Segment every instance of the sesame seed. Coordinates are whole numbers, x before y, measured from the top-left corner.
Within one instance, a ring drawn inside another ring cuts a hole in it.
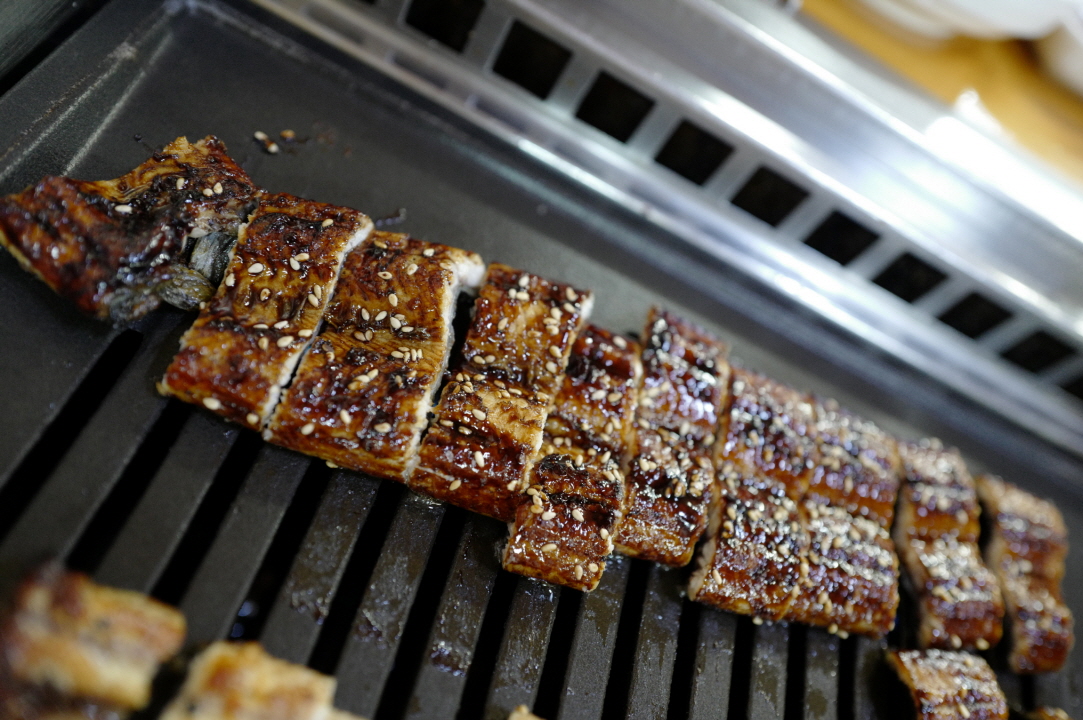
[[[268,337],[260,337],[257,342],[260,349],[265,351],[269,349],[270,343]]]
[[[389,280],[393,277],[392,273],[386,271],[382,271],[377,273],[381,279]]]
[[[270,298],[271,292],[269,288],[263,288],[260,293],[260,300],[265,301]]]
[[[471,358],[471,362],[478,365],[484,365],[485,361],[484,356],[476,355]]]
[[[404,359],[405,357],[404,353],[398,350],[395,350],[390,353],[391,356],[397,359]]]
[[[423,251],[423,256],[427,257],[431,257],[435,254],[435,249],[433,248],[428,248]]]
[[[584,575],[584,568],[580,565],[575,565],[575,576],[577,580],[581,580]]]
[[[203,399],[202,403],[206,408],[210,410],[215,411],[219,410],[222,406],[221,402],[215,398],[209,397]]]
[[[373,330],[370,329],[365,331],[365,337],[366,341],[370,341],[374,338],[374,334]]]
[[[837,634],[837,633],[839,629],[837,624],[833,623],[831,623],[828,627],[827,629],[830,634]]]
[[[457,479],[449,485],[449,490],[454,491],[458,489],[462,484],[461,480]]]
[[[339,411],[339,416],[342,421],[347,424],[351,423],[352,417],[349,412],[344,409]]]
[[[310,254],[306,252],[302,252],[294,256],[299,262],[304,262],[310,259]]]
[[[251,425],[257,425],[260,421],[260,417],[255,413],[249,413],[246,417],[246,421]]]
[[[289,264],[292,269],[296,271],[300,270],[301,266],[299,261],[294,257],[289,258]]]
[[[184,188],[188,181],[184,178],[178,178],[176,182],[176,189],[180,190]]]
[[[223,186],[220,182],[216,182],[214,186],[213,185],[213,190],[215,194],[222,194],[224,190]]]
[[[523,274],[518,280],[518,284],[520,288],[525,288],[529,285],[530,279],[529,275]]]
[[[717,569],[712,569],[711,574],[712,578],[717,585],[721,585],[723,581],[721,575]]]
[[[458,429],[461,434],[466,435],[471,435],[472,431],[469,427],[465,426],[460,426]]]
[[[279,147],[277,143],[271,142],[266,147],[266,151],[271,154],[277,154],[279,151]]]
[[[388,315],[389,314],[385,311],[380,311],[376,316],[374,321],[379,322],[385,319]]]
[[[389,322],[393,329],[399,329],[402,327],[402,323],[395,317],[391,317]]]
[[[289,322],[285,320],[274,323],[273,327],[277,329],[284,329],[289,326]]]
[[[258,323],[254,325],[253,324],[253,329],[262,330],[268,329],[268,325],[264,323]]]
[[[483,454],[479,449],[474,452],[474,460],[476,464],[480,467],[485,467],[485,458]]]
[[[615,391],[608,394],[606,398],[609,403],[615,403],[619,401],[623,398],[623,394]]]
[[[554,345],[550,345],[548,349],[550,355],[555,358],[561,358],[562,354],[561,349]]]
[[[382,249],[386,249],[386,244],[381,240],[377,239],[372,241],[372,244],[376,247]]]
[[[319,307],[320,302],[318,298],[313,293],[309,293],[307,297],[307,302],[314,307]]]
[[[542,546],[541,550],[546,553],[556,551],[558,548],[558,544],[551,542]]]
[[[615,336],[613,339],[613,343],[617,348],[622,349],[627,349],[627,341],[623,337],[619,336]]]
[[[486,364],[490,364],[494,363],[496,359],[495,355],[485,355],[485,360]]]
[[[764,621],[761,617],[756,616],[752,618],[752,621],[754,625],[759,626],[763,625]]]
[[[321,226],[325,228],[330,226],[334,224],[334,220],[330,218],[326,218],[321,224]]]
[[[570,314],[575,314],[577,310],[574,306],[566,302],[563,306],[564,311]]]
[[[258,262],[251,264],[248,268],[248,272],[253,275],[262,273],[264,269],[264,265]]]
[[[602,538],[603,539],[608,539],[610,535],[609,531],[607,529],[603,528],[599,530],[599,534]]]
[[[277,340],[276,345],[281,348],[284,348],[288,346],[293,342],[294,338],[290,335],[286,335],[281,337]]]
[[[131,205],[127,204],[119,204],[114,207],[115,211],[122,214],[130,214],[133,209]]]
[[[551,511],[544,511],[541,515],[541,519],[546,521],[554,519],[556,515],[556,513],[550,510]]]
[[[990,646],[989,642],[983,638],[979,638],[975,641],[975,645],[978,650],[983,651],[988,650]]]
[[[565,292],[566,296],[569,301],[574,302],[578,300],[578,295],[572,287],[567,287]]]
[[[488,415],[484,411],[477,409],[472,409],[472,413],[477,420],[484,421]]]
[[[574,519],[580,522],[584,522],[584,515],[581,509],[577,508],[571,512]]]
[[[503,318],[498,322],[497,329],[502,331],[506,328],[509,322],[507,318]]]
[[[300,428],[300,433],[306,436],[310,435],[314,432],[315,428],[315,423],[307,423]]]
[[[257,140],[261,142],[268,140],[267,134],[262,131],[256,131],[253,136]]]
[[[971,714],[969,709],[965,705],[960,703],[957,706],[960,712],[964,718],[969,718]]]
[[[313,330],[309,329],[302,329],[297,332],[297,335],[303,338],[307,338],[313,336]]]
[[[388,297],[388,300],[392,307],[397,307],[398,303],[398,298],[395,293],[391,293]]]
[[[213,196],[213,190],[210,188],[205,188],[201,191],[203,195],[209,197]]]
[[[529,511],[533,514],[543,514],[543,509],[541,505],[532,505]]]
[[[559,370],[558,366],[553,361],[547,361],[545,365],[545,369],[549,372],[553,374],[557,374]]]
[[[381,433],[388,433],[391,429],[391,424],[384,422],[374,425],[373,428],[374,430]]]

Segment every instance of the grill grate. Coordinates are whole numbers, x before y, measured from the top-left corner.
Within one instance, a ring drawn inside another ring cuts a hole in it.
[[[4,255],[0,259],[0,397],[0,568],[6,577],[45,555],[58,555],[106,583],[149,592],[187,612],[193,643],[226,637],[259,638],[274,654],[338,676],[340,706],[376,718],[499,718],[523,702],[551,720],[614,718],[890,718],[876,703],[879,645],[798,627],[765,627],[691,603],[680,592],[688,573],[617,558],[594,593],[584,595],[510,575],[499,569],[498,550],[506,529],[494,522],[429,502],[396,485],[347,473],[264,443],[253,433],[157,395],[154,387],[190,318],[167,310],[122,333],[80,318]],[[866,348],[849,343],[719,264],[593,197],[381,78],[250,8],[201,3],[178,6],[119,0],[108,5],[64,48],[0,101],[0,192],[8,192],[50,171],[105,177],[141,162],[147,149],[128,138],[137,133],[163,143],[179,133],[219,132],[255,179],[274,188],[381,212],[407,205],[411,232],[599,290],[598,323],[621,331],[638,326],[651,302],[662,302],[724,333],[740,357],[777,377],[838,399],[904,436],[940,434],[1043,495],[1057,497],[1070,526],[1082,527],[1078,462],[1029,436],[1004,427],[926,378],[909,375]],[[1051,702],[1079,711],[1078,656],[1067,673],[1037,681],[1004,680],[1016,703]],[[245,142],[257,128],[292,127],[312,141],[272,159]],[[1080,613],[1080,561],[1069,558],[1068,603]],[[68,74],[80,57],[86,76]]]

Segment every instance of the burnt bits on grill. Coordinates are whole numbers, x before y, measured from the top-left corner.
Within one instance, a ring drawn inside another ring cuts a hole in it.
[[[563,384],[548,415],[540,460],[534,466],[527,494],[521,498],[503,557],[504,569],[582,590],[594,590],[604,573],[605,559],[613,549],[612,536],[621,518],[625,482],[619,468],[627,450],[636,393],[642,378],[639,345],[594,326],[587,326],[575,341]]]
[[[345,468],[403,481],[417,461],[417,453],[430,409],[444,372],[453,341],[452,322],[460,288],[477,289],[485,268],[477,254],[416,240],[407,235],[375,232],[369,241],[348,255],[338,284],[324,316],[326,326],[304,358],[291,385],[264,434],[268,441],[323,458]]]
[[[918,606],[919,622],[917,642],[922,647],[985,650],[1000,641],[1004,604],[995,578],[982,561],[977,543],[979,529],[977,500],[974,482],[957,451],[944,449],[936,439],[899,445],[904,471],[904,480],[900,493],[894,539]]]
[[[357,717],[332,709],[336,680],[306,667],[269,656],[257,642],[233,643],[219,641],[212,644],[192,660],[184,686],[161,715],[161,720],[218,720],[222,718],[279,718],[293,720],[345,720]]]
[[[198,404],[229,419],[255,429],[262,429],[300,358],[313,339],[338,278],[345,254],[366,238],[373,227],[370,219],[357,211],[283,195],[263,195],[258,209],[242,229],[231,255],[225,279],[181,341],[181,348],[159,384],[159,391]]]
[[[645,325],[643,357],[644,379],[636,403],[631,456],[626,468],[626,495],[624,516],[615,543],[621,553],[671,566],[684,566],[691,560],[695,545],[707,526],[707,509],[714,472],[710,457],[719,417],[726,402],[730,371],[727,346],[697,326],[659,308],[651,308]]]
[[[539,459],[547,413],[562,384],[572,345],[593,305],[592,294],[499,264],[492,264],[479,294],[472,323],[463,347],[463,361],[444,390],[428,432],[421,445],[419,464],[406,482],[418,492],[506,522],[512,521],[522,493],[528,488],[530,468]]]
[[[887,656],[889,664],[910,692],[918,720],[938,720],[946,718],[966,718],[970,720],[1006,720],[1009,716],[1007,701],[997,682],[995,674],[984,659],[970,654],[932,649],[923,650],[890,651]]]
[[[74,302],[85,313],[119,323],[131,321],[155,309],[162,299],[185,309],[193,308],[214,294],[214,267],[236,235],[238,227],[255,205],[258,189],[226,153],[225,147],[217,138],[210,136],[193,144],[181,136],[137,168],[115,180],[88,182],[50,175],[21,193],[0,198],[0,242],[29,270],[60,295]]]
[[[1006,606],[1010,641],[1009,666],[1017,673],[1053,672],[1063,667],[1073,643],[1073,618],[1061,595],[1061,582],[1064,575],[1067,550],[1067,531],[1061,514],[1053,504],[1035,497],[996,477],[986,475],[977,479],[978,494],[990,518],[990,535],[984,552],[988,565],[998,578]]]
[[[50,563],[34,573],[15,589],[0,618],[0,717],[27,720],[48,717],[114,718],[145,707],[151,698],[151,683],[161,663],[177,653],[185,637],[185,620],[177,610],[137,593],[97,585],[84,575],[64,570],[58,563]]]

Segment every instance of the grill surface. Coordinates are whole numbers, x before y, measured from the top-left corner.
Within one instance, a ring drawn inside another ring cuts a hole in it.
[[[762,626],[688,602],[680,591],[689,573],[617,558],[597,591],[586,595],[512,576],[499,569],[500,524],[423,500],[397,485],[326,468],[324,464],[262,443],[254,434],[157,395],[153,388],[190,317],[167,310],[121,332],[79,317],[5,255],[0,260],[0,398],[0,572],[3,582],[33,561],[55,554],[106,583],[142,590],[181,607],[189,618],[192,644],[223,637],[259,638],[274,654],[339,676],[339,706],[377,718],[497,718],[524,702],[546,718],[892,717],[891,709],[877,706],[884,681],[879,644],[796,626]],[[117,0],[0,101],[0,192],[14,191],[48,172],[92,178],[116,176],[177,135],[219,134],[256,181],[269,188],[365,209],[376,217],[407,207],[406,231],[597,290],[596,323],[618,330],[636,330],[651,302],[662,302],[720,332],[742,362],[803,388],[828,394],[905,438],[934,433],[964,448],[975,470],[992,469],[1059,503],[1071,528],[1083,527],[1079,462],[822,326],[729,269],[559,178],[373,73],[246,5]],[[1083,715],[1083,659],[1078,650],[1064,673],[1031,681],[1003,675],[1004,687],[1017,706],[1051,702]],[[288,128],[309,139],[276,157],[260,153],[251,132]],[[1065,584],[1068,604],[1083,618],[1081,539],[1076,536]]]

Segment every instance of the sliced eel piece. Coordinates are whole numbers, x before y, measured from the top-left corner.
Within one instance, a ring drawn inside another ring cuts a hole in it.
[[[890,651],[887,656],[889,663],[911,694],[918,718],[922,720],[944,720],[960,718],[964,720],[1007,720],[1009,713],[1006,699],[997,682],[995,673],[984,659],[967,653],[934,650],[920,650]]]
[[[181,340],[181,348],[159,385],[159,391],[202,406],[232,420],[258,430],[263,427],[305,350],[309,347],[338,279],[344,256],[368,236],[373,222],[360,212],[285,195],[267,195],[242,231],[231,255],[225,280]]]
[[[1025,716],[1030,720],[1073,720],[1066,711],[1060,708],[1046,706],[1042,706],[1035,709]]]
[[[547,414],[562,383],[571,348],[593,304],[593,294],[494,263],[489,268],[475,305],[475,313],[463,347],[463,362],[444,390],[419,452],[419,462],[406,483],[417,492],[510,523],[528,485],[530,470],[539,458]]]
[[[86,313],[117,322],[128,322],[156,308],[161,298],[185,307],[193,307],[213,294],[213,283],[185,267],[188,239],[223,233],[233,236],[255,204],[258,188],[227,154],[223,143],[211,135],[193,144],[181,136],[131,172],[114,180],[89,182],[49,176],[20,193],[0,198],[0,241],[23,266]]]
[[[293,381],[263,434],[268,441],[328,460],[341,467],[401,481],[411,472],[435,395],[445,371],[452,344],[452,322],[459,290],[478,287],[485,266],[476,254],[411,238],[407,235],[375,232],[368,243],[348,254],[337,286],[324,316],[326,326],[303,359]]]
[[[519,505],[503,558],[504,569],[583,591],[594,590],[603,575],[606,557],[613,549],[612,535],[619,520],[623,493],[623,482],[615,472],[618,466],[611,460],[607,469],[577,464],[570,455],[547,455],[535,465],[526,495],[529,501]]]
[[[868,518],[880,524],[885,530],[891,527],[900,484],[901,466],[896,441],[873,423],[842,409],[835,400],[818,400],[814,405],[815,419],[814,435],[819,451],[819,462],[814,466],[806,498],[819,504],[846,509],[852,516]]]
[[[586,591],[595,589],[604,572],[605,560],[613,548],[612,537],[621,518],[625,483],[619,467],[627,451],[636,392],[643,377],[639,345],[594,326],[587,326],[576,339],[564,382],[548,416],[541,457],[532,470],[531,487],[521,499],[502,561],[507,570]]]
[[[919,613],[918,640],[922,647],[987,649],[1000,641],[1004,608],[1002,596],[994,578],[982,561],[976,541],[979,529],[979,510],[974,482],[959,453],[946,449],[937,440],[926,440],[919,443],[902,443],[899,447],[904,473],[893,537],[916,600]]]
[[[883,638],[894,626],[899,600],[899,563],[888,531],[872,520],[854,517],[843,508],[828,506],[806,499],[802,506],[804,527],[808,530],[810,542],[807,555],[808,570],[802,580],[801,592],[796,596],[788,619],[826,628],[842,637],[854,633]]]
[[[100,586],[82,574],[65,571],[58,563],[49,563],[18,586],[0,622],[0,716],[29,719],[66,713],[76,716],[95,717],[141,709],[150,701],[152,681],[162,663],[180,650],[185,634],[185,622],[181,612],[138,593]]]
[[[710,527],[689,584],[689,597],[727,611],[753,616],[756,621],[779,621],[787,618],[795,598],[802,592],[803,582],[809,571],[807,557],[810,539],[802,524],[799,505],[788,495],[786,486],[777,479],[728,463],[720,471],[710,509]]]
[[[305,667],[269,656],[259,644],[254,642],[234,643],[218,641],[212,644],[192,660],[182,689],[161,715],[161,720],[326,720],[329,715],[336,685],[335,679]]]
[[[906,539],[895,543],[916,598],[919,617],[918,640],[919,646],[949,649],[987,649],[1000,641],[1004,607],[1001,592],[995,578],[982,562],[976,543],[961,542],[950,536],[934,540]]]
[[[792,499],[800,501],[808,487],[812,469],[818,461],[813,434],[815,418],[811,399],[790,387],[758,374],[734,368],[729,409],[723,418],[720,447],[716,448],[717,459],[753,469],[782,481]]]
[[[648,313],[644,334],[644,380],[636,407],[631,455],[626,468],[626,495],[624,516],[615,543],[621,553],[671,566],[685,566],[691,561],[695,545],[706,528],[714,469],[711,460],[711,447],[715,440],[715,426],[727,401],[730,371],[727,346],[702,329],[656,307]]]
[[[1063,666],[1074,643],[1072,614],[1063,601],[1061,587],[1068,547],[1067,530],[1060,512],[1052,503],[1035,497],[997,477],[987,475],[978,478],[977,484],[982,503],[991,518],[991,535],[985,549],[985,560],[1000,582],[1006,607],[1011,648],[1008,658],[1009,664],[1016,673],[1056,672]]]

